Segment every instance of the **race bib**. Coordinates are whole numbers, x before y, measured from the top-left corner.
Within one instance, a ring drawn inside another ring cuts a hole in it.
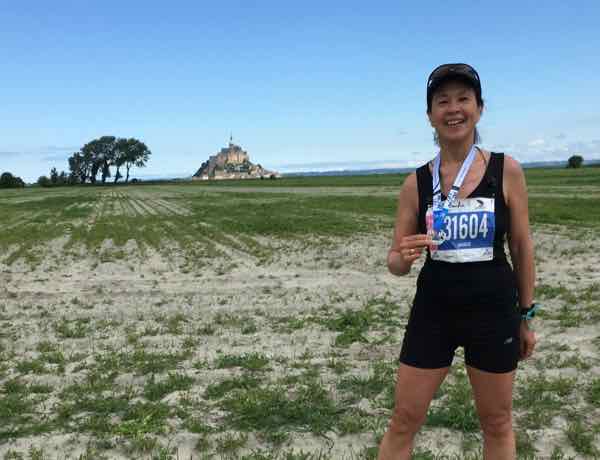
[[[431,245],[430,250],[431,259],[436,260],[457,263],[493,260],[493,250],[495,226],[494,198],[468,198],[457,200],[454,206],[449,207],[448,212],[444,219],[443,225],[441,230],[443,242],[438,245]],[[433,209],[429,205],[426,215],[426,222],[428,234],[433,234]]]

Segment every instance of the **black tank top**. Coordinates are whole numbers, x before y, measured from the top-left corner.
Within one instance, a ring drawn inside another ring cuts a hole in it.
[[[472,198],[479,197],[494,198],[495,217],[494,256],[492,260],[466,263],[455,263],[432,260],[428,249],[425,265],[442,267],[446,266],[461,270],[458,266],[479,266],[499,263],[503,264],[507,262],[504,246],[505,238],[509,228],[509,215],[503,193],[503,176],[504,154],[492,152],[482,180],[468,197]],[[432,205],[433,200],[432,177],[428,163],[416,170],[419,202],[418,223],[419,233],[427,233],[425,216],[428,206]],[[447,198],[442,194],[442,200]]]

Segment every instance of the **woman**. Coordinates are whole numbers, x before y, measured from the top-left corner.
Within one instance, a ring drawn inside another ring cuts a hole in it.
[[[484,458],[489,459],[512,459],[516,457],[515,439],[512,427],[512,398],[513,382],[518,360],[531,356],[537,339],[527,323],[533,313],[532,304],[535,274],[529,225],[527,192],[522,168],[512,157],[486,151],[476,146],[478,135],[476,127],[484,106],[479,75],[467,64],[446,64],[436,68],[430,75],[427,85],[427,114],[441,150],[435,159],[408,176],[401,189],[393,242],[388,257],[388,270],[399,276],[407,274],[415,261],[426,251],[426,260],[417,280],[417,290],[403,341],[397,380],[395,408],[387,431],[380,445],[379,459],[410,459],[414,436],[424,421],[431,400],[447,374],[457,346],[464,347],[466,365],[484,438]],[[508,263],[504,250],[505,234],[508,240],[512,267]]]

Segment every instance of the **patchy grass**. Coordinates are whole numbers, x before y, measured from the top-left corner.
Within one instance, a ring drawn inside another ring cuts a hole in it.
[[[528,377],[516,384],[517,394],[514,402],[515,406],[521,413],[518,419],[518,424],[529,429],[539,429],[555,416],[559,415],[564,407],[565,403],[572,397],[576,387],[576,380],[572,378],[556,377],[558,378],[551,378],[542,373],[540,373],[534,376]]]
[[[479,430],[479,423],[474,404],[470,385],[464,371],[453,372],[454,381],[448,381],[444,383],[439,394],[436,402],[429,412],[425,423],[429,426],[450,428],[465,433],[472,433]]]
[[[327,390],[321,384],[311,383],[309,385],[296,387],[292,393],[285,387],[272,386],[235,392],[221,402],[220,407],[227,412],[225,420],[230,427],[246,431],[268,432],[284,430],[307,431],[321,436],[333,428],[339,423],[339,417],[345,410],[336,404]]]
[[[157,382],[153,374],[151,380],[146,383],[143,394],[145,398],[151,401],[157,401],[161,399],[165,396],[176,391],[182,391],[190,389],[194,382],[193,378],[185,375],[174,373],[170,373],[166,379]]]
[[[184,458],[175,447],[180,435],[198,458],[283,459],[330,459],[334,448],[344,446],[347,459],[373,459],[393,408],[396,362],[413,290],[415,270],[408,278],[388,280],[384,259],[396,209],[396,197],[403,175],[377,177],[300,179],[255,183],[143,185],[139,187],[88,187],[56,190],[28,189],[18,193],[0,193],[0,260],[4,285],[0,290],[0,458],[51,458],[38,441],[61,436],[90,440],[79,459],[128,458]],[[600,350],[600,336],[592,330],[600,320],[600,286],[573,269],[562,284],[541,272],[536,297],[545,305],[534,323],[543,336],[534,359],[521,363],[515,386],[515,409],[519,458],[536,458],[538,442],[553,442],[551,459],[597,456],[599,427],[594,418],[600,406],[598,360],[589,349]],[[525,172],[532,183],[531,213],[534,224],[548,222],[572,239],[545,258],[582,259],[590,273],[596,268],[585,246],[597,230],[598,212],[586,196],[574,206],[574,194],[600,193],[598,170],[592,174],[567,171]],[[454,456],[435,448],[416,447],[414,459],[482,459],[479,426],[467,377],[458,362],[434,399],[422,433],[439,441],[440,429],[449,430],[448,447],[462,450]],[[545,430],[564,424],[559,438],[544,439]],[[26,442],[32,446],[18,450],[12,442]]]
[[[594,442],[595,433],[591,430],[587,429],[579,420],[570,424],[569,425],[566,430],[566,435],[569,442],[576,452],[587,457],[597,457],[600,455],[600,451],[595,447]]]
[[[219,369],[237,367],[252,371],[266,370],[266,367],[270,361],[268,357],[258,353],[248,353],[250,354],[238,355],[221,355],[214,361],[214,367]]]

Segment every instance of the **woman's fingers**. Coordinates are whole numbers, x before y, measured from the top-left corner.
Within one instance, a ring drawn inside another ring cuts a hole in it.
[[[524,332],[522,336],[520,346],[521,344],[521,359],[526,359],[532,356],[537,341],[534,332],[529,330]]]
[[[417,247],[426,247],[432,243],[430,236],[426,234],[417,234],[415,235],[411,235],[403,238],[403,243],[408,247],[416,248]]]
[[[431,244],[431,240],[429,236],[425,234],[417,234],[403,237],[400,246],[400,251],[403,258],[407,261],[412,262],[419,258],[426,247]]]
[[[422,252],[422,248],[406,248],[404,249],[403,250],[403,257],[407,260],[415,260],[420,257],[420,256]]]
[[[419,249],[421,250],[428,246],[432,244],[431,239],[428,235],[423,235],[419,234],[417,235],[413,235],[407,236],[403,238],[400,245],[402,249]]]

